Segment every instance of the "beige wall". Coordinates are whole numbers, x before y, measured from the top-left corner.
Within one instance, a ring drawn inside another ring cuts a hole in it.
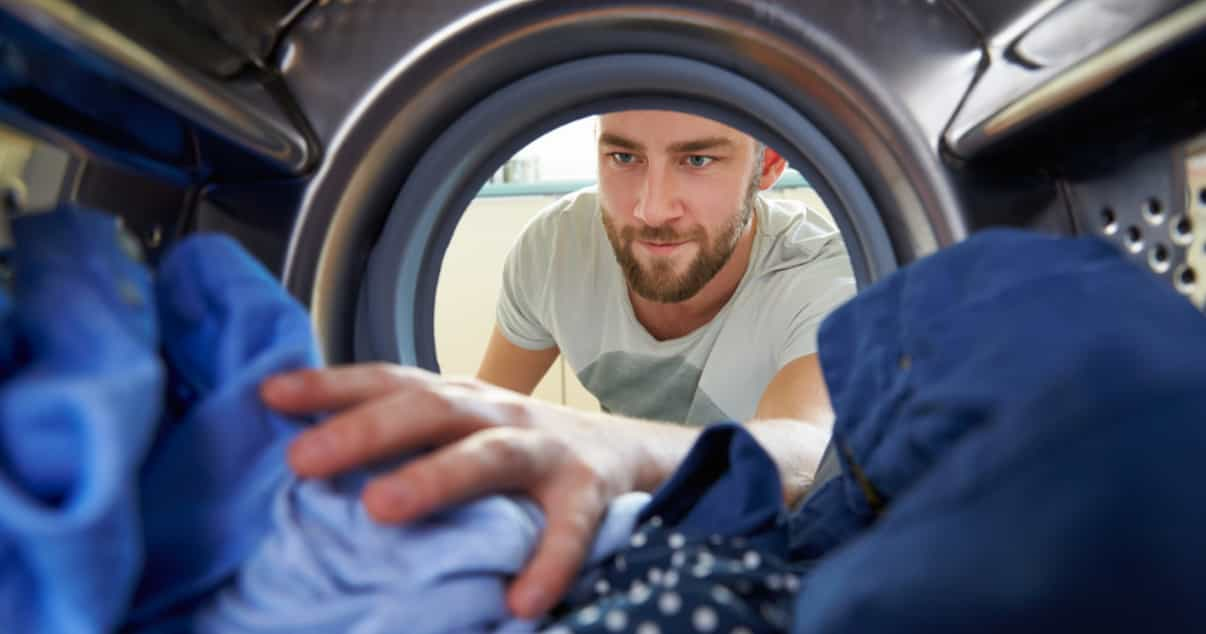
[[[445,255],[437,288],[435,310],[435,336],[437,356],[442,372],[449,374],[475,374],[488,341],[495,320],[495,308],[501,285],[501,270],[506,254],[528,219],[541,209],[556,200],[557,196],[525,196],[498,198],[478,198],[466,210],[451,240]],[[534,395],[545,400],[591,409],[599,409],[597,404],[559,358],[536,389]]]
[[[449,374],[474,374],[487,344],[494,322],[495,308],[501,284],[501,269],[506,253],[528,219],[544,207],[556,200],[557,196],[525,196],[476,199],[466,211],[453,236],[445,256],[436,294],[435,319],[435,335],[437,355],[442,371]],[[539,398],[580,408],[598,410],[598,403],[581,385],[574,372],[559,359],[533,393]],[[824,206],[810,187],[774,190],[769,197],[803,200],[816,210],[824,211]]]

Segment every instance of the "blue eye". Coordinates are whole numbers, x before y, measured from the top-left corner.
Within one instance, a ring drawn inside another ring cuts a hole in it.
[[[716,159],[712,157],[699,155],[691,155],[686,158],[687,164],[695,168],[701,168],[706,166]]]
[[[635,162],[636,158],[634,154],[623,152],[611,152],[610,156],[614,162],[622,165],[626,165]]]

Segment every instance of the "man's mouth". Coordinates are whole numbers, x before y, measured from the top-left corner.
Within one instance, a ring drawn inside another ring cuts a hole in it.
[[[664,255],[672,253],[680,247],[690,241],[679,241],[671,242],[638,240],[637,243],[646,250],[655,255]]]

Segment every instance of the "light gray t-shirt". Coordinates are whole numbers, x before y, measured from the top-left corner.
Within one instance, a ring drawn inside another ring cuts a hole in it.
[[[766,386],[783,365],[816,351],[816,332],[823,317],[855,293],[854,279],[840,235],[828,220],[800,202],[758,199],[756,230],[749,265],[733,296],[712,321],[685,336],[663,341],[655,340],[635,317],[625,281],[603,227],[594,187],[569,194],[531,219],[507,257],[496,318],[502,332],[515,346],[535,350],[557,346],[565,360],[606,411],[647,419],[704,424],[725,420],[751,420]]]

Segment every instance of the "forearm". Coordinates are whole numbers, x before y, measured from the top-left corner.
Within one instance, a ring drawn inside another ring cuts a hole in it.
[[[813,483],[814,476],[830,437],[829,425],[789,419],[749,421],[746,426],[777,465],[782,483],[785,501],[790,505],[794,505]]]
[[[559,349],[555,346],[540,350],[530,350],[511,343],[496,323],[475,378],[487,383],[526,395],[530,395],[559,355]]]
[[[683,461],[701,432],[699,428],[673,423],[639,419],[598,412],[584,414],[576,421],[581,432],[592,438],[595,446],[616,449],[627,458],[626,468],[633,476],[632,486],[634,490],[653,491],[672,474]]]
[[[587,413],[567,409],[562,410],[560,420],[552,421],[551,427],[571,425],[580,433],[592,438],[594,446],[620,449],[629,461],[625,466],[633,475],[632,487],[636,490],[652,491],[662,484],[681,464],[700,433],[700,428],[671,423],[636,419],[601,413]],[[752,420],[745,425],[779,467],[785,502],[794,503],[810,486],[828,439],[828,433],[824,426],[795,420]]]

